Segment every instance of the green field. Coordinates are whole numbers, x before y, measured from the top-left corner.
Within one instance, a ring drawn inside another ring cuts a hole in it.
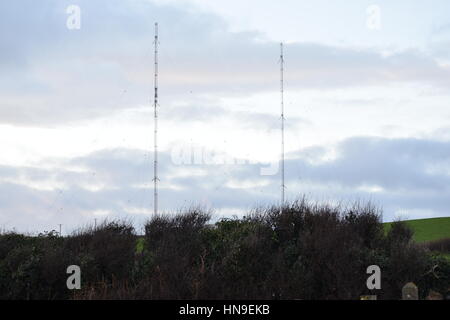
[[[145,246],[145,239],[142,237],[141,237],[137,239],[136,246],[136,254],[140,254],[143,253]]]
[[[411,220],[405,221],[414,231],[414,239],[418,242],[426,242],[446,238],[450,238],[450,217],[445,218],[439,218],[416,220]],[[392,223],[385,223],[385,230],[388,231]]]

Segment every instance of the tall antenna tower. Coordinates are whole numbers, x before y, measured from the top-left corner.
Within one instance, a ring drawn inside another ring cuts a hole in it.
[[[284,114],[284,62],[283,43],[280,43],[280,85],[281,107],[281,157],[280,161],[281,169],[281,194],[280,213],[284,212],[283,211],[283,207],[285,202],[285,173],[284,162],[285,158],[284,151],[284,119],[285,121]]]
[[[154,51],[154,176],[153,180],[154,184],[154,215],[158,215],[158,184],[159,180],[158,173],[158,147],[157,143],[158,123],[158,114],[157,110],[158,104],[158,23],[155,23],[155,28]]]

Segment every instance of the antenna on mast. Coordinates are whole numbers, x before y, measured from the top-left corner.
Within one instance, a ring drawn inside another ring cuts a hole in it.
[[[158,123],[158,115],[157,111],[158,103],[158,23],[155,23],[155,28],[154,51],[154,179],[153,177],[154,185],[154,215],[158,215],[158,183],[159,179],[158,174],[158,147],[157,143]]]
[[[280,211],[280,215],[283,211],[283,207],[285,203],[285,179],[284,156],[285,158],[284,151],[284,119],[285,121],[284,114],[284,62],[283,43],[280,43],[280,86],[281,108],[281,157],[280,161],[281,167],[281,196]]]

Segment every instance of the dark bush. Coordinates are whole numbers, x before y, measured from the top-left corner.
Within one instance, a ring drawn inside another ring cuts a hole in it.
[[[172,216],[160,216],[154,217],[145,225],[145,241],[148,258],[147,262],[148,268],[148,276],[152,286],[152,290],[149,294],[149,298],[166,299],[181,299],[198,298],[199,287],[201,286],[202,267],[205,259],[204,245],[202,237],[202,232],[205,228],[210,216],[198,209],[194,209],[189,212]]]
[[[173,217],[156,217],[146,227],[146,242],[151,264],[148,286],[152,288],[150,298],[203,299],[354,299],[369,292],[366,287],[366,268],[371,265],[379,265],[383,271],[383,289],[378,293],[381,298],[398,299],[401,295],[400,289],[406,281],[420,281],[428,265],[429,259],[427,252],[412,242],[412,232],[402,222],[394,223],[388,235],[384,235],[380,213],[371,205],[358,205],[348,208],[314,205],[303,199],[286,206],[281,215],[279,208],[274,207],[255,210],[248,216],[241,219],[223,219],[213,225],[207,225],[209,216],[196,212]]]
[[[426,243],[426,247],[431,251],[439,252],[444,253],[450,253],[450,238],[444,238],[446,239],[437,240]]]
[[[390,247],[396,244],[403,244],[411,242],[413,239],[414,232],[413,231],[404,221],[396,221],[392,223],[388,232],[387,239],[388,243]]]
[[[102,281],[112,281],[112,279],[126,279],[130,276],[134,263],[134,252],[136,241],[133,228],[130,224],[119,222],[106,223],[95,229],[89,228],[79,231],[75,234],[65,238],[59,237],[55,231],[42,234],[36,237],[7,234],[0,236],[0,295],[0,299],[68,299],[72,294],[66,287],[67,274],[66,270],[69,265],[77,265],[81,267],[82,273],[82,283],[87,286]],[[5,250],[9,246],[9,251]]]
[[[137,237],[134,232],[134,228],[130,223],[113,221],[114,222],[106,222],[95,228],[89,227],[78,231],[65,239],[64,248],[70,255],[70,264],[76,265],[80,266],[83,271],[83,280],[90,283],[99,282],[105,280],[109,282],[115,279],[127,279],[130,275],[134,265],[134,261]]]
[[[0,262],[1,282],[1,291],[0,296],[4,299],[47,299],[64,298],[60,294],[62,286],[65,282],[64,277],[65,268],[61,265],[62,259],[63,239],[56,236],[55,232],[41,234],[37,237],[12,237],[19,240],[17,244],[12,246],[11,250],[8,253]],[[9,234],[6,238],[8,243],[11,239]]]
[[[444,251],[447,241],[421,245],[414,243],[412,230],[403,222],[395,222],[385,235],[379,210],[370,205],[356,205],[348,207],[312,204],[304,199],[285,205],[281,214],[278,207],[258,208],[244,218],[223,219],[211,224],[209,214],[199,209],[192,209],[180,214],[153,217],[145,224],[145,236],[137,236],[131,224],[122,222],[105,223],[96,228],[85,228],[63,239],[53,232],[34,237],[19,235],[13,233],[0,235],[0,299],[267,299],[357,299],[364,294],[375,294],[381,299],[400,299],[402,285],[411,281],[417,284],[423,299],[431,289],[444,294],[450,286],[450,262],[443,256],[429,251]],[[70,265],[80,265],[82,272],[82,290],[71,292],[66,287],[66,268]],[[382,290],[369,291],[366,286],[367,266],[378,265],[382,273]]]
[[[420,289],[421,298],[425,298],[428,293],[433,290],[442,294],[445,296],[446,292],[450,289],[450,261],[441,255],[437,254],[433,254],[427,263],[426,270],[423,275],[418,281],[417,284]]]

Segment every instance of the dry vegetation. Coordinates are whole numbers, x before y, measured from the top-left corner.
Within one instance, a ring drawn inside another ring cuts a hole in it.
[[[443,293],[450,287],[450,262],[429,250],[427,246],[413,242],[413,233],[404,222],[395,222],[385,234],[378,210],[370,205],[345,208],[313,204],[301,200],[287,205],[281,215],[276,207],[254,210],[249,216],[239,219],[224,219],[212,224],[208,213],[195,209],[177,215],[153,217],[146,225],[144,237],[137,236],[131,224],[124,222],[106,223],[96,228],[87,228],[65,238],[53,233],[32,237],[7,232],[0,236],[0,299],[7,299],[356,299],[363,294],[371,294],[366,288],[366,268],[370,265],[380,265],[382,272],[382,290],[375,292],[381,299],[400,299],[401,288],[406,282],[413,281],[418,285],[423,299],[430,289]],[[70,292],[66,287],[66,267],[74,264],[80,266],[82,271],[82,290]],[[435,251],[444,246],[448,249],[448,243],[428,245]]]

